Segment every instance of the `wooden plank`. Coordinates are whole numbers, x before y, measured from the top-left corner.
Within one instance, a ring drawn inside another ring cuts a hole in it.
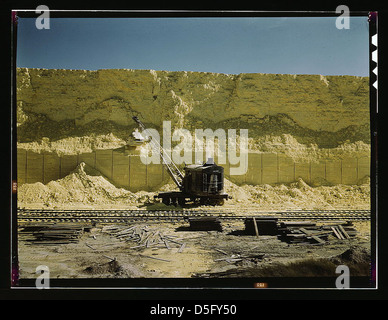
[[[214,248],[215,250],[226,255],[228,255],[228,253],[220,249]]]
[[[179,253],[181,253],[185,247],[186,245],[184,242],[179,249],[178,252]]]
[[[119,232],[115,233],[116,236],[119,235],[131,233],[135,232],[134,231],[133,229],[135,228],[133,225],[132,227],[124,229],[125,230],[120,230]]]
[[[171,250],[171,247],[169,245],[167,240],[165,239],[163,239],[163,241],[165,245],[168,250]]]
[[[258,229],[255,217],[253,217],[253,221],[255,230],[256,237],[259,237]]]
[[[229,259],[229,257],[225,258],[221,258],[213,260],[216,262],[221,261],[225,261]]]
[[[316,223],[309,221],[282,221],[281,224],[283,226],[315,226],[316,224]]]
[[[332,226],[331,228],[333,231],[335,235],[338,239],[342,239],[335,227]]]
[[[182,245],[183,243],[170,239],[166,239],[169,241],[175,243],[179,245]]]
[[[159,243],[159,230],[158,230],[152,234],[150,235],[152,236],[148,237],[147,241],[148,243],[149,244],[157,242]]]
[[[141,247],[145,247],[145,244],[143,244],[139,245],[130,247],[130,249],[138,248]]]
[[[332,233],[332,231],[317,231],[319,232],[314,232],[312,235],[320,237],[321,236],[326,236]]]
[[[325,242],[325,241],[321,239],[317,236],[312,235],[311,238],[318,242],[319,243],[320,243],[324,244]]]
[[[307,235],[311,235],[313,234],[304,228],[300,228],[299,230]]]
[[[229,258],[224,261],[227,261],[229,263],[233,263],[238,262],[243,260],[240,258]]]
[[[348,221],[335,220],[337,221],[326,222],[325,221],[323,226],[322,224],[322,228],[325,229],[330,229],[331,226],[335,225],[335,226],[337,225],[344,224],[344,225],[348,223]]]
[[[345,238],[349,239],[351,237],[349,235],[341,225],[338,226],[338,227],[342,233],[345,237]]]
[[[300,233],[290,233],[285,235],[288,237],[291,238],[306,238],[306,234]]]
[[[333,227],[335,228],[339,235],[341,240],[345,239],[345,236],[342,235],[342,233],[338,227],[338,226]]]
[[[116,258],[112,258],[108,256],[105,255],[101,255],[104,257],[111,260],[112,261],[116,261]]]

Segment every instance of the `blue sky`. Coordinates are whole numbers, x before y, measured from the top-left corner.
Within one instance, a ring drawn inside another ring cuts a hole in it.
[[[304,17],[210,18],[50,18],[50,29],[40,30],[35,27],[35,18],[19,18],[17,49],[17,66],[34,68],[79,69],[92,70],[118,68],[214,72],[234,74],[243,73],[319,74],[326,75],[346,75],[369,76],[369,59],[368,22],[366,17],[350,17],[350,29],[337,29],[335,23],[336,17]]]

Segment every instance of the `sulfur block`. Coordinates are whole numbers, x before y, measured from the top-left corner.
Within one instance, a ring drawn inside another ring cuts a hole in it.
[[[43,174],[44,170],[43,163],[43,155],[29,151],[27,151],[27,164],[26,181],[27,183],[42,182],[43,182]]]
[[[44,178],[43,183],[47,183],[50,181],[54,180],[58,180],[60,177],[60,159],[58,155],[54,154],[43,154],[44,174]]]
[[[278,171],[277,154],[273,153],[262,153],[262,183],[265,184],[273,184],[278,182]]]

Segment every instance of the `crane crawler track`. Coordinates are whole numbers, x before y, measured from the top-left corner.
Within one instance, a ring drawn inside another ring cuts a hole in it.
[[[243,211],[239,210],[238,213],[230,212],[224,212],[212,210],[138,210],[100,210],[89,210],[85,209],[79,210],[18,209],[17,214],[17,219],[19,224],[34,222],[82,223],[80,222],[93,223],[117,223],[140,222],[173,222],[186,221],[190,218],[211,217],[216,217],[221,220],[244,220],[251,217],[263,218],[264,217],[278,218],[280,220],[334,220],[359,221],[365,221],[370,220],[371,214],[370,210],[309,210],[287,211],[271,211],[261,212]]]

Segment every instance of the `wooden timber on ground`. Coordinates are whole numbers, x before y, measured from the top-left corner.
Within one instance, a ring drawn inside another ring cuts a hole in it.
[[[318,225],[316,222],[303,220],[299,221],[278,221],[278,218],[268,217],[249,217],[245,219],[245,234],[258,236],[267,235],[278,236],[279,239],[288,243],[305,244],[323,244],[327,242],[331,236],[341,240],[349,239],[357,234],[357,231],[352,226],[350,222],[343,221],[331,222],[328,224],[324,224]]]
[[[249,217],[244,220],[245,227],[245,233],[247,234],[259,236],[260,235],[277,235],[278,233],[278,228],[277,223],[278,225],[278,220],[277,218],[269,217]]]
[[[80,236],[85,232],[89,232],[92,226],[73,223],[75,224],[63,223],[53,223],[51,224],[32,224],[22,227],[18,232],[19,240],[23,240],[27,244],[52,245],[66,244],[70,243],[74,243],[78,242]]]
[[[222,226],[219,218],[217,217],[196,217],[194,218],[190,218],[188,219],[190,226],[189,225],[190,230],[195,231],[222,231]]]
[[[318,225],[314,223],[309,222],[297,223],[292,223],[282,222],[280,225],[278,238],[289,243],[308,244],[324,244],[329,241],[329,237],[334,237],[341,240],[349,239],[357,234],[356,229],[352,227],[352,224],[347,222],[340,222],[336,224],[322,225]]]

